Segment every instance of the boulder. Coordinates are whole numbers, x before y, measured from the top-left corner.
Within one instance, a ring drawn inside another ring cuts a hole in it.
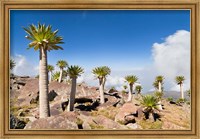
[[[78,129],[78,127],[76,123],[76,120],[77,114],[73,112],[64,112],[64,113],[54,116],[53,116],[46,118],[41,118],[32,122],[30,122],[26,125],[25,129]]]
[[[24,121],[20,120],[14,116],[12,115],[10,115],[10,129],[25,129],[23,128],[27,125],[26,124]]]
[[[137,110],[135,117],[138,119],[140,119],[144,118],[144,116],[143,107],[139,107]]]
[[[53,101],[54,100],[57,95],[58,97],[58,94],[53,90],[51,90],[48,95],[48,97],[49,101]]]
[[[125,103],[120,109],[118,113],[115,117],[115,121],[118,122],[126,124],[124,123],[126,123],[125,116],[132,114],[136,114],[136,112],[138,108],[137,106],[136,106],[132,103]]]
[[[125,126],[126,125],[130,123],[135,123],[136,122],[135,117],[134,115],[130,114],[131,115],[126,115],[124,118],[125,122]]]
[[[130,123],[126,125],[128,128],[133,129],[141,129],[141,127],[136,123]]]
[[[93,121],[98,125],[103,126],[103,129],[127,129],[127,127],[120,124],[102,115],[98,115],[97,117],[93,118]]]
[[[112,88],[107,92],[110,93],[118,92],[118,90]]]

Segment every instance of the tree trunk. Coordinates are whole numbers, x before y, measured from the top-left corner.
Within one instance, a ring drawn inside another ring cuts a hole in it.
[[[133,87],[130,83],[129,88],[128,101],[127,99],[128,102],[132,100],[132,93]]]
[[[68,105],[68,111],[73,111],[74,109],[75,98],[76,90],[76,79],[74,76],[72,79],[72,83],[71,88],[70,97]]]
[[[40,62],[39,69],[40,67],[39,74],[39,110],[40,118],[45,118],[50,116],[50,112],[48,96],[48,80],[47,63],[47,52],[48,51],[44,50],[44,47],[40,47]]]
[[[153,112],[149,112],[149,121],[154,122],[155,122],[154,113]]]
[[[180,88],[181,98],[184,99],[184,97],[183,86],[184,85],[180,84]]]
[[[60,72],[59,83],[61,83],[62,79],[62,77],[63,69],[61,67]]]
[[[52,72],[50,72],[49,78],[49,82],[53,81],[52,80]]]
[[[161,102],[162,104],[161,99],[157,104],[157,109],[160,110],[164,110],[162,109],[162,105]]]
[[[104,92],[104,87],[105,81],[102,77],[100,80],[99,78],[99,84],[100,84],[99,88],[100,94],[100,102],[101,104],[105,103]]]
[[[81,88],[84,95],[85,96],[87,96],[87,94],[83,85],[82,88]]]
[[[159,88],[158,91],[161,92],[162,92],[161,82],[158,82],[159,87],[158,85]]]

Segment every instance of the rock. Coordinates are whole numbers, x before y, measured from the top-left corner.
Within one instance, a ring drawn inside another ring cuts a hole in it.
[[[164,121],[162,125],[162,129],[166,129],[164,130],[171,129],[177,129],[175,130],[185,129],[185,128],[180,126],[168,121]]]
[[[39,92],[35,93],[33,92],[29,94],[29,97],[31,97],[30,104],[37,104],[39,101]],[[27,99],[29,99],[28,97]]]
[[[130,123],[125,126],[129,127],[131,129],[141,129],[141,127],[136,123]]]
[[[119,107],[123,106],[123,105],[125,102],[126,101],[122,98],[115,104],[114,105],[115,107]]]
[[[102,115],[99,115],[93,119],[96,124],[105,127],[102,129],[127,129],[126,126],[124,126],[118,123],[113,121],[114,120],[109,119],[106,117]]]
[[[89,98],[81,97],[82,98],[77,98],[75,99],[75,103],[89,103],[87,102],[92,103],[93,103],[93,100]]]
[[[53,101],[58,94],[53,90],[51,90],[48,95],[48,97],[49,101]]]
[[[143,107],[139,107],[137,110],[136,115],[137,119],[141,119],[145,117],[144,116]]]
[[[53,116],[59,115],[61,113],[58,109],[52,108],[50,110],[50,115]]]
[[[12,115],[10,115],[10,129],[25,129],[23,128],[27,125],[26,124],[24,121],[20,120],[14,116]]]
[[[24,81],[16,81],[16,84],[23,86],[27,83]]]
[[[115,89],[111,88],[108,92],[109,93],[119,92]]]
[[[136,106],[132,103],[125,103],[120,109],[118,113],[115,117],[115,121],[118,122],[122,123],[126,123],[125,118],[126,115],[135,114],[138,108],[137,106]]]
[[[126,125],[130,123],[135,123],[136,121],[135,120],[135,116],[133,115],[126,115],[124,118],[125,122],[125,126]]]
[[[59,83],[55,81],[52,81],[49,85],[49,90],[54,90],[54,92],[56,92],[58,96],[61,95],[62,95],[66,94],[68,97],[70,92],[71,86],[67,84],[62,82],[63,83]]]
[[[89,125],[90,124],[84,121],[82,125],[83,129],[88,130],[92,129],[91,128],[91,126]]]
[[[173,101],[169,101],[170,104],[175,104],[177,103]]]
[[[22,112],[20,112],[19,111],[18,116],[23,117],[25,116],[25,114],[22,110]]]
[[[77,114],[73,112],[65,112],[56,116],[52,116],[47,118],[41,118],[32,122],[30,122],[26,125],[25,129],[78,129],[78,127],[76,123],[76,120]]]

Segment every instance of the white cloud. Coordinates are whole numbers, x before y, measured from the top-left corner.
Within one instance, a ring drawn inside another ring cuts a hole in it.
[[[154,43],[152,47],[152,52],[153,64],[150,66],[143,67],[143,68],[124,71],[111,71],[111,75],[107,77],[106,86],[108,88],[114,86],[116,89],[121,90],[123,89],[123,85],[127,84],[123,78],[127,75],[135,75],[139,77],[139,81],[143,87],[143,93],[147,92],[148,91],[153,91],[154,89],[152,85],[157,75],[163,75],[165,78],[164,85],[164,89],[167,91],[171,90],[178,91],[179,91],[179,87],[175,82],[175,78],[177,75],[181,75],[185,76],[186,80],[184,84],[184,90],[189,89],[190,87],[190,32],[184,30],[180,30],[165,38],[162,43]],[[87,83],[92,86],[98,86],[98,81],[88,70],[83,76],[78,79],[80,81],[84,81]]]
[[[28,62],[25,56],[21,55],[14,55],[16,56],[12,57],[16,63],[16,65],[13,70],[13,72],[15,75],[24,76],[28,76],[26,75],[30,76],[34,76],[38,74],[39,66],[35,66]]]
[[[165,81],[168,85],[169,89],[178,91],[179,87],[174,83],[174,80],[176,76],[181,75],[185,76],[186,79],[184,88],[187,89],[190,87],[190,32],[184,30],[180,30],[175,33],[174,34],[169,36],[165,39],[163,43],[154,43],[152,47],[152,54],[154,62],[155,70],[158,74],[164,75],[166,79]]]

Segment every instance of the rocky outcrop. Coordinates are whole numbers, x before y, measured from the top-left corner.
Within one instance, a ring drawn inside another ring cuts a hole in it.
[[[50,113],[51,117],[39,119],[39,111],[38,107],[39,99],[39,83],[38,79],[26,77],[18,77],[13,76],[11,79],[10,100],[11,111],[10,126],[13,129],[33,129],[79,129],[92,130],[101,129],[105,130],[110,129],[112,130],[117,129],[127,129],[131,130],[144,129],[171,129],[175,130],[180,129],[190,129],[190,105],[184,103],[179,106],[164,100],[162,102],[163,109],[159,111],[154,110],[156,119],[154,121],[150,121],[146,116],[144,109],[140,104],[139,99],[133,96],[133,101],[128,103],[123,100],[127,100],[128,94],[123,92],[120,92],[116,90],[105,91],[105,101],[104,105],[99,103],[99,92],[98,87],[91,87],[84,83],[77,84],[77,89],[75,103],[73,112],[67,112],[66,109],[68,104],[71,87],[70,83],[65,83],[51,82],[49,85],[49,94],[48,94],[50,105]]]
[[[10,129],[24,129],[25,125],[26,127],[26,122],[23,121],[17,118],[13,115],[10,115]]]
[[[73,112],[65,112],[61,114],[56,116],[52,116],[47,118],[43,118],[36,120],[32,122],[30,122],[26,125],[25,129],[78,129],[78,127],[76,123],[76,120],[77,114]]]
[[[115,121],[118,122],[125,124],[127,123],[127,120],[124,118],[129,115],[136,114],[138,107],[136,106],[132,103],[125,103],[120,109],[118,113],[115,117]]]

